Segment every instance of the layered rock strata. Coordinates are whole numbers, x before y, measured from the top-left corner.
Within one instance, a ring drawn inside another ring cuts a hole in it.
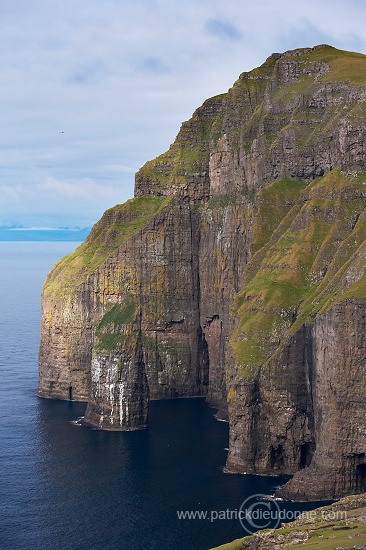
[[[296,474],[280,492],[285,498],[320,500],[366,490],[365,397],[366,346],[365,337],[366,291],[366,56],[320,46],[273,55],[259,68],[241,75],[229,92],[207,100],[182,127],[169,151],[144,165],[136,175],[135,198],[106,212],[86,240],[74,253],[57,264],[46,279],[42,301],[39,397],[88,401],[85,423],[102,429],[129,430],[146,427],[149,399],[203,396],[230,420],[230,447],[226,469],[230,472],[269,474]]]

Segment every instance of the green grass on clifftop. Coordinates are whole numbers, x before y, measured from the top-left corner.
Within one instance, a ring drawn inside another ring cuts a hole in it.
[[[322,81],[336,81],[351,82],[355,84],[363,85],[366,84],[366,55],[359,53],[342,50],[329,46],[325,46],[314,50],[311,52],[298,57],[297,59],[307,61],[307,60],[324,62],[329,64],[330,71],[322,77]]]
[[[170,202],[170,198],[165,199],[142,197],[132,199],[121,205],[117,205],[106,211],[101,219],[93,228],[85,242],[77,248],[75,252],[59,261],[48,275],[43,289],[45,294],[53,292],[56,296],[60,296],[85,282],[88,276],[95,271],[117,249],[129,239],[135,236]]]

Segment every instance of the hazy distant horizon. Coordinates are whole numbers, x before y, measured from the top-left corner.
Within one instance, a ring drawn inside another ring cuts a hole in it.
[[[11,226],[0,226],[0,242],[58,242],[62,241],[67,242],[83,242],[90,232],[91,227],[33,227]]]

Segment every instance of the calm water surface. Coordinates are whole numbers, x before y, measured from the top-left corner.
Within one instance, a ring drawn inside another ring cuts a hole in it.
[[[57,260],[75,248],[75,243],[14,243],[0,242],[0,479],[0,550],[85,549],[107,550],[114,549],[204,550],[245,535],[238,520],[177,520],[177,510],[237,510],[247,496],[257,493],[269,494],[285,479],[223,474],[228,442],[228,424],[215,420],[214,412],[199,399],[158,402],[151,404],[149,429],[141,432],[127,433],[100,432],[78,426],[72,423],[84,414],[85,404],[43,400],[36,398],[41,286],[47,272]],[[287,504],[295,510],[307,508]]]

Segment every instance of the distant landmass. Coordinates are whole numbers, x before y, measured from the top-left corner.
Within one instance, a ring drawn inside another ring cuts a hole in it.
[[[0,241],[66,241],[81,242],[85,240],[91,229],[91,227],[82,228],[78,227],[77,228],[61,227],[57,228],[43,227],[34,227],[0,226]]]

